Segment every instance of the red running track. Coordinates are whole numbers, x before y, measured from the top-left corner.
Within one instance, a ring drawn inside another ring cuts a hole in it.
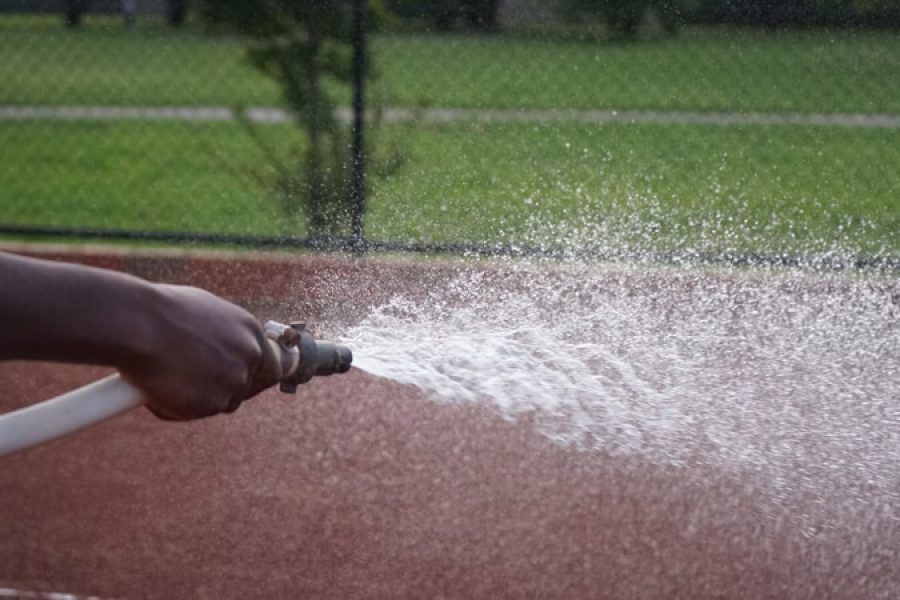
[[[893,555],[848,557],[846,549],[809,539],[788,519],[764,517],[755,490],[721,471],[659,466],[644,461],[562,448],[537,433],[529,421],[507,422],[484,407],[433,404],[415,390],[353,371],[347,375],[311,382],[295,398],[270,391],[232,415],[186,424],[161,423],[142,409],[73,436],[0,461],[0,588],[123,598],[855,598],[897,597],[900,575]],[[289,318],[288,311],[307,310],[319,316],[353,310],[323,300],[348,281],[372,297],[399,281],[424,276],[422,268],[388,262],[353,262],[334,259],[129,257],[89,253],[68,258],[174,281],[190,281],[248,303],[264,317]],[[54,396],[107,374],[99,368],[0,362],[0,410],[4,411]],[[309,284],[301,294],[295,289],[298,272]],[[883,533],[897,541],[896,527]]]

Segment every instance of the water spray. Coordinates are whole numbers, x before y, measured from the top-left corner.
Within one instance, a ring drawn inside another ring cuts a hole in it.
[[[144,404],[145,398],[140,390],[117,374],[49,400],[0,416],[0,457],[50,441],[113,417]],[[269,320],[264,327],[267,340],[280,358],[283,376],[279,387],[283,393],[295,393],[298,386],[316,377],[348,372],[352,362],[352,353],[348,347],[315,339],[302,323],[284,324]]]

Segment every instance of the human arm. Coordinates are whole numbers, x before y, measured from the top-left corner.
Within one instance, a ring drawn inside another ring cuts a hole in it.
[[[27,258],[0,252],[0,359],[30,359],[112,366],[146,394],[148,407],[163,418],[180,419],[198,418],[236,409],[242,401],[279,381],[282,367],[256,319],[245,310],[198,288],[150,283],[130,275],[88,267]]]

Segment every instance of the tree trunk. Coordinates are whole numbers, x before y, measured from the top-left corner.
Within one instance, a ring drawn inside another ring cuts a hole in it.
[[[65,22],[66,26],[72,28],[80,26],[82,13],[88,9],[88,0],[65,0]]]
[[[179,26],[184,23],[187,13],[187,8],[188,0],[167,0],[167,11],[166,15],[168,24],[172,26]]]

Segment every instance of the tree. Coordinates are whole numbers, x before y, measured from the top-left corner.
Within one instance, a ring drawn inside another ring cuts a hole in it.
[[[473,29],[480,31],[491,31],[497,29],[498,23],[498,14],[502,0],[389,0],[387,5],[394,12],[403,17],[409,17],[430,20],[438,31],[449,31],[461,23]]]
[[[501,0],[461,0],[461,9],[463,17],[472,28],[485,31],[492,31],[497,29],[498,25],[498,15],[501,3]]]
[[[564,0],[563,9],[569,18],[593,18],[605,21],[610,30],[626,38],[632,38],[636,36],[646,15],[651,12],[655,14],[660,21],[664,29],[669,33],[676,33],[683,12],[685,0]]]
[[[65,22],[66,26],[72,28],[80,26],[82,13],[88,10],[89,6],[89,0],[65,0]]]
[[[352,77],[352,0],[204,0],[201,13],[212,23],[227,27],[252,39],[248,54],[252,64],[278,81],[289,109],[306,135],[307,145],[300,169],[279,167],[277,187],[283,207],[291,216],[303,211],[307,218],[311,238],[319,239],[335,237],[348,233],[353,210],[350,189],[351,156],[348,148],[347,135],[335,118],[336,101],[326,88],[328,81],[349,85]]]
[[[169,24],[176,27],[182,25],[186,19],[188,8],[188,0],[167,0],[166,7],[166,19]]]

